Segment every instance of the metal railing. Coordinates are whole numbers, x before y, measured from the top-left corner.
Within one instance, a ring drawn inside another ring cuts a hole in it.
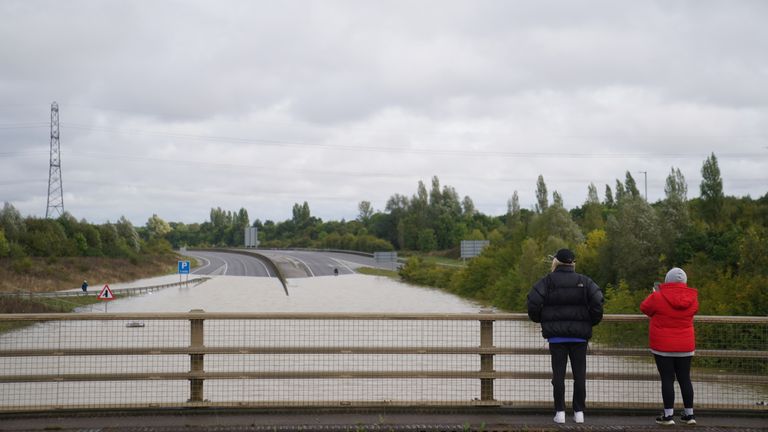
[[[508,406],[524,408],[551,408],[551,372],[548,348],[537,327],[523,314],[427,314],[209,313],[194,311],[187,313],[164,313],[12,314],[0,315],[0,411],[45,411],[61,409],[168,408],[186,407],[483,406]],[[768,317],[696,317],[697,348],[692,375],[698,408],[768,411]],[[660,386],[654,362],[645,346],[646,317],[632,315],[608,315],[597,328],[588,355],[588,407],[631,408],[659,408]]]

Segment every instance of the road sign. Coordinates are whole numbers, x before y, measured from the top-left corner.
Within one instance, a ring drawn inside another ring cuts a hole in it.
[[[178,261],[178,273],[181,274],[189,274],[190,272],[190,261]]]
[[[490,242],[487,240],[462,240],[460,244],[460,250],[461,254],[460,257],[465,259],[479,256],[484,248],[489,245]]]
[[[244,242],[246,248],[257,248],[259,244],[258,237],[258,231],[257,227],[245,227],[244,236]]]
[[[105,285],[98,295],[97,298],[101,300],[113,300],[115,299],[114,295],[108,285],[109,284],[105,284]]]
[[[374,252],[374,260],[378,263],[388,263],[397,262],[397,251],[383,251],[381,252]]]
[[[383,251],[379,252],[374,252],[374,259],[377,264],[387,264],[391,265],[393,270],[396,270],[398,260],[396,251]]]

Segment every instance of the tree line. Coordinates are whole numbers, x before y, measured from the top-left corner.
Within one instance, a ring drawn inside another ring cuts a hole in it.
[[[536,202],[532,209],[521,209],[517,191],[512,192],[505,215],[489,216],[477,211],[470,197],[461,198],[452,186],[441,186],[439,179],[433,176],[429,189],[421,180],[412,196],[392,194],[383,211],[374,210],[369,201],[360,201],[356,220],[325,221],[311,215],[308,202],[294,204],[291,218],[282,222],[250,220],[247,210],[230,211],[219,208],[211,209],[208,222],[187,224],[165,221],[155,214],[140,228],[122,216],[116,223],[92,224],[66,213],[57,219],[24,218],[7,202],[0,213],[0,258],[21,259],[28,256],[98,256],[132,258],[186,246],[242,246],[244,227],[258,227],[260,247],[296,247],[355,250],[368,252],[390,250],[438,253],[457,258],[461,240],[490,240],[490,246],[460,270],[433,265],[417,258],[411,259],[401,273],[406,281],[437,286],[511,310],[522,311],[529,286],[548,271],[550,254],[563,246],[576,250],[578,270],[592,277],[606,292],[608,312],[636,312],[636,304],[672,265],[685,268],[690,280],[709,301],[701,303],[703,313],[768,315],[768,193],[760,198],[725,196],[716,156],[712,154],[704,161],[698,197],[688,198],[688,186],[680,170],[673,167],[666,179],[664,198],[652,204],[644,200],[630,172],[612,185],[604,185],[602,196],[594,184],[588,185],[584,204],[568,211],[559,192],[549,191],[542,175],[536,181]]]
[[[31,264],[27,258],[32,257],[54,258],[61,257],[96,257],[125,258],[135,262],[143,256],[170,253],[172,248],[164,237],[170,232],[170,226],[156,215],[151,216],[144,227],[136,227],[123,216],[116,223],[92,224],[84,220],[79,221],[67,211],[56,219],[47,219],[31,217],[23,217],[15,207],[6,202],[0,212],[0,258],[9,258],[14,267],[25,268]]]
[[[510,199],[507,213],[486,237],[492,241],[480,256],[471,260],[465,268],[458,270],[431,264],[419,258],[411,258],[400,273],[407,281],[441,287],[460,295],[484,301],[507,310],[524,311],[527,292],[533,283],[548,272],[551,260],[548,256],[564,246],[573,249],[577,257],[577,270],[592,277],[606,292],[606,311],[613,313],[637,313],[638,304],[647,294],[655,281],[661,281],[669,268],[677,266],[687,271],[690,285],[700,289],[702,314],[768,315],[768,193],[759,199],[724,196],[721,176],[716,156],[712,154],[703,162],[699,197],[689,199],[687,182],[678,168],[672,168],[666,180],[664,199],[651,204],[642,197],[630,172],[613,186],[605,185],[602,201],[595,185],[590,183],[583,205],[569,211],[563,208],[561,195],[554,191],[551,204],[543,177],[539,176],[536,187],[537,202],[533,210],[520,209],[516,191]]]

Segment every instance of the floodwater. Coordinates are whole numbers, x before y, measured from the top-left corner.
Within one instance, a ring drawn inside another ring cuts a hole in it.
[[[481,311],[481,306],[436,289],[413,286],[384,277],[355,274],[351,275],[288,279],[288,297],[277,278],[217,276],[200,285],[192,287],[173,287],[142,296],[113,301],[108,306],[108,312],[185,312],[195,309],[202,309],[208,312],[323,312],[336,313],[399,312],[472,313]],[[103,310],[103,306],[97,304],[92,310]]]
[[[184,312],[199,309],[209,312],[270,313],[274,312],[379,313],[478,313],[484,307],[436,289],[413,286],[382,277],[359,275],[289,279],[287,297],[280,282],[273,278],[218,276],[197,286],[173,287],[136,297],[120,298],[119,288],[114,291],[118,299],[108,303],[108,312]],[[480,344],[478,321],[349,321],[205,320],[205,346],[210,347],[419,347],[475,347]],[[253,403],[281,405],[306,405],[326,401],[370,401],[386,403],[402,401],[460,403],[480,397],[480,380],[458,377],[452,379],[305,378],[217,379],[205,380],[205,398],[214,403]],[[205,355],[205,370],[209,373],[282,373],[296,371],[326,372],[343,371],[372,372],[396,372],[479,371],[480,363],[478,355],[372,354],[287,354]],[[49,322],[0,335],[0,349],[109,347],[130,348],[188,347],[190,338],[188,322],[154,320],[143,323],[145,327],[129,328],[124,321]],[[110,382],[0,383],[0,410],[15,406],[34,405],[99,407],[112,405],[184,403],[189,397],[189,382],[183,379],[174,381],[146,380]],[[190,370],[189,355],[117,356],[92,356],[18,357],[0,358],[0,367],[5,375],[78,374],[88,376],[100,373],[184,373]],[[595,381],[588,381],[588,403],[616,403],[639,404],[660,403],[660,389],[657,381]],[[732,404],[739,407],[768,399],[765,387],[697,381],[695,387],[697,404]],[[504,402],[529,401],[549,404],[552,389],[548,379],[500,379],[495,381],[494,398]],[[537,325],[524,321],[494,323],[494,346],[501,347],[546,348]],[[589,356],[588,371],[657,373],[649,359],[602,356]],[[496,355],[493,369],[500,372],[549,372],[549,355]],[[87,308],[83,312],[103,312],[106,303]]]

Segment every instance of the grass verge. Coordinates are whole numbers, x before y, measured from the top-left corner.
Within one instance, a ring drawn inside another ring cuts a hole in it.
[[[365,267],[361,267],[356,269],[357,272],[363,274],[368,275],[389,277],[389,278],[397,280],[401,280],[398,272],[396,271],[377,268]]]
[[[0,292],[50,292],[69,289],[78,289],[84,280],[88,280],[91,285],[131,281],[144,278],[176,272],[178,256],[172,253],[157,255],[144,255],[134,259],[96,257],[24,258],[16,259],[4,258],[0,260]]]

